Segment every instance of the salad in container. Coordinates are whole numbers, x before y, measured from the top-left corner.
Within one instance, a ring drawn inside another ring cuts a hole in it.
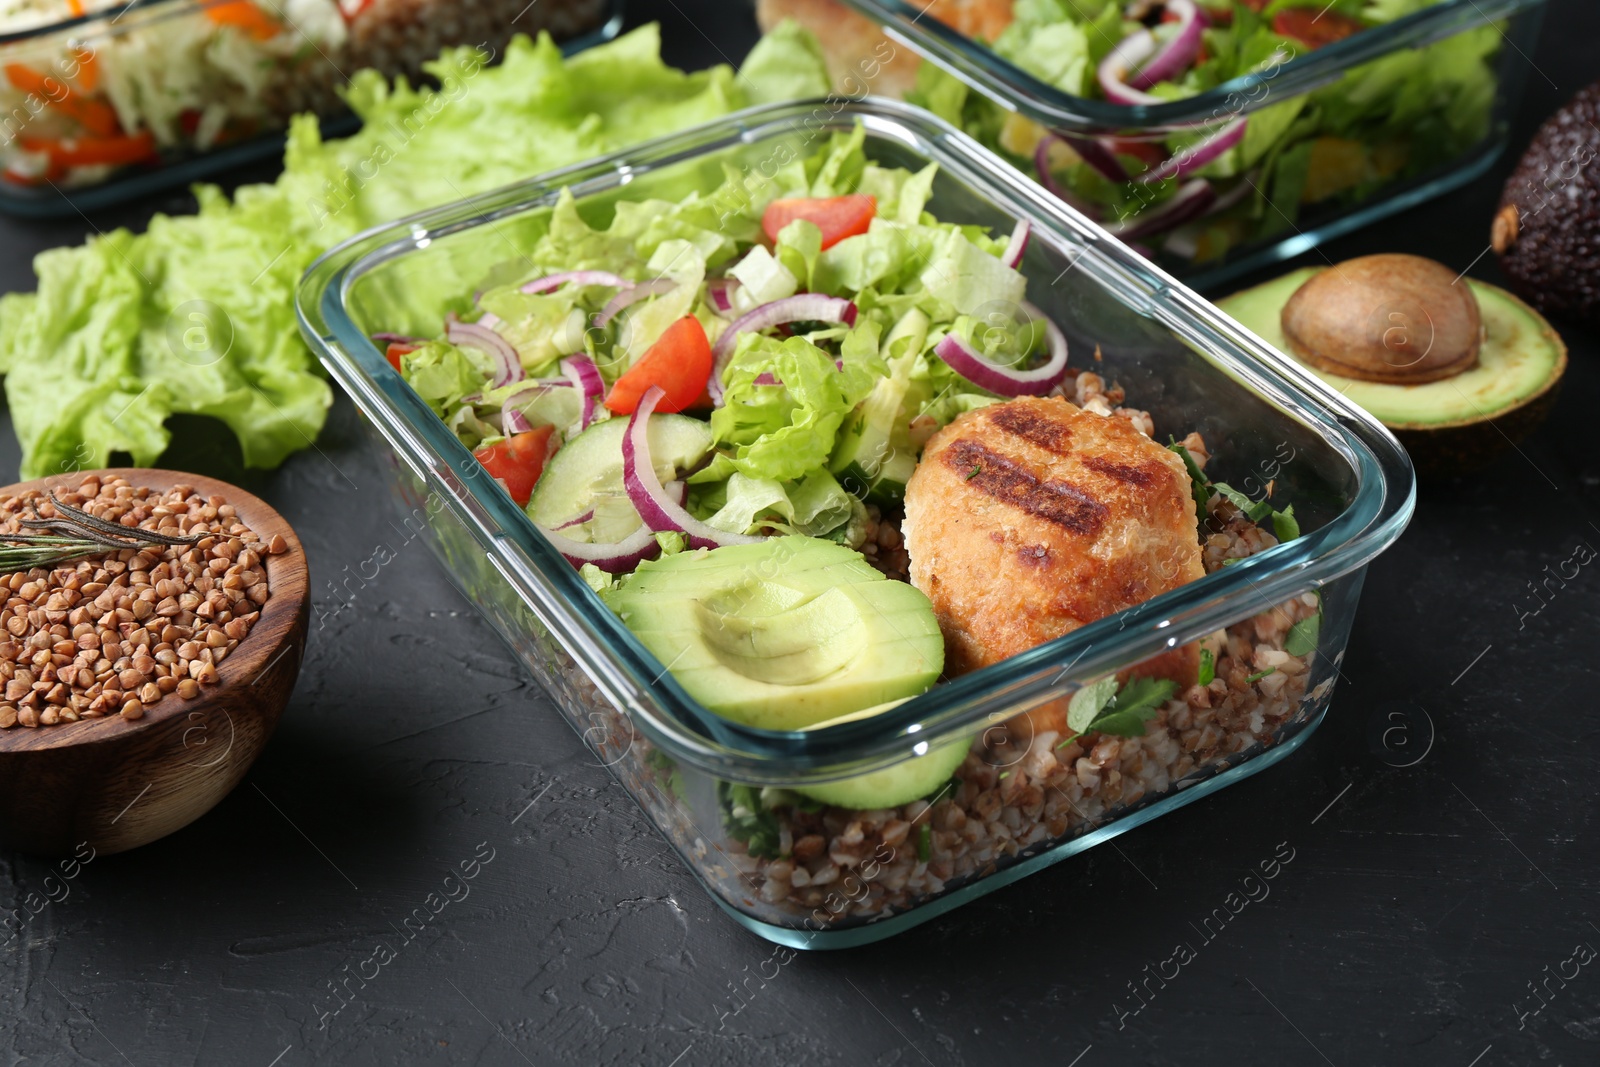
[[[1537,0],[934,0],[761,0],[757,11],[766,28],[793,17],[817,34],[841,93],[894,92],[962,128],[1142,253],[1205,283],[1302,251],[1311,244],[1466,182],[1484,169],[1503,146],[1509,112],[1519,96],[1542,6]]]
[[[877,101],[819,112],[813,104],[773,106],[359,238],[332,252],[309,272],[298,303],[305,333],[396,451],[398,489],[448,565],[722,905],[762,935],[803,948],[859,943],[902,929],[1283,757],[1308,734],[1326,707],[1366,560],[1398,534],[1411,508],[1410,468],[1382,428],[951,128],[907,106]]]
[[[371,67],[393,76],[419,77],[422,63],[448,45],[479,44],[494,54],[513,33],[549,29],[559,40],[616,32],[616,0],[548,0],[515,18],[524,5],[498,3],[458,5],[440,0],[10,0],[0,0],[0,208],[22,212],[66,212],[189,181],[205,171],[276,151],[282,141],[271,136],[302,110],[333,118],[345,112],[338,91],[356,70]]]

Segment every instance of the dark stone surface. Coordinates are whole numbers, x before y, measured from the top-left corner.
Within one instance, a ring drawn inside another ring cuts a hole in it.
[[[1573,329],[1570,379],[1551,424],[1487,472],[1426,488],[1410,532],[1373,567],[1333,710],[1319,734],[1283,765],[883,945],[792,959],[735,1015],[730,988],[774,954],[718,910],[421,548],[408,544],[312,642],[293,706],[265,755],[236,793],[189,829],[132,854],[96,859],[0,953],[0,1060],[17,1063],[192,1064],[734,1064],[1433,1064],[1600,1063],[1600,974],[1592,964],[1563,984],[1552,976],[1582,941],[1599,946],[1594,839],[1600,573],[1588,565],[1535,616],[1527,584],[1600,536],[1600,458],[1589,438],[1600,381],[1596,335]],[[319,589],[401,537],[390,524],[378,461],[343,400],[318,447],[249,480],[303,535]],[[1508,160],[1470,187],[1327,249],[1333,259],[1379,249],[1421,252],[1496,281],[1483,247]],[[1514,142],[1596,74],[1597,14],[1591,0],[1555,0],[1536,54]],[[689,66],[741,55],[755,35],[744,7],[710,0],[636,1],[635,19],[662,17],[672,60]],[[470,888],[320,1029],[332,983],[348,975],[479,846],[494,853]],[[86,225],[0,222],[0,288],[31,288],[30,253],[84,236]],[[1280,847],[1294,859],[1212,942],[1194,928]],[[0,909],[46,887],[44,862],[0,854]],[[1129,991],[1185,940],[1199,951],[1135,1016]],[[1402,722],[1420,759],[1387,752],[1372,740]],[[178,198],[94,219],[100,227],[141,220]],[[0,470],[15,471],[16,449],[6,433]]]

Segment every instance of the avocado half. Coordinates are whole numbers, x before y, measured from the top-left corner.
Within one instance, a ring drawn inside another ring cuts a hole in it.
[[[1568,359],[1565,344],[1540,314],[1510,292],[1474,279],[1464,279],[1476,298],[1483,329],[1475,366],[1448,377],[1419,384],[1398,384],[1344,377],[1295,356],[1306,368],[1387,426],[1408,450],[1420,475],[1445,476],[1481,466],[1531,433],[1553,409]],[[1325,268],[1305,268],[1217,301],[1222,310],[1282,352],[1294,354],[1283,327],[1283,310],[1297,291]]]

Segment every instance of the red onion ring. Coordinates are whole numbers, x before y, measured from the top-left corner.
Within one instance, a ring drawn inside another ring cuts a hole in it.
[[[604,327],[620,312],[633,304],[655,295],[667,293],[676,287],[677,283],[664,278],[637,284],[624,289],[611,299],[593,321],[595,326]]]
[[[1002,396],[1042,395],[1047,393],[1066,376],[1068,352],[1066,339],[1057,326],[1034,305],[1024,302],[1022,309],[1044,323],[1051,358],[1043,365],[1030,370],[1020,371],[995,364],[956,334],[948,334],[934,347],[934,353],[959,374],[979,387]]]
[[[1249,120],[1244,116],[1239,116],[1222,125],[1218,130],[1199,142],[1181,150],[1168,159],[1136,177],[1134,181],[1143,184],[1174,178],[1184,177],[1214,161],[1242,140]]]
[[[642,527],[623,541],[614,543],[590,543],[574,541],[549,528],[535,524],[540,533],[575,567],[591,564],[608,573],[623,573],[631,570],[641,562],[658,554],[661,546],[648,526]]]
[[[1082,161],[1113,183],[1123,183],[1130,180],[1128,172],[1112,150],[1102,141],[1096,138],[1085,137],[1062,133],[1050,134],[1066,144],[1078,154]]]
[[[551,528],[558,531],[589,522],[595,517],[595,510],[592,508],[576,517]]]
[[[604,271],[592,270],[565,272],[549,275],[523,284],[520,288],[521,293],[536,294],[551,291],[565,284],[607,286],[624,289],[631,287],[635,284],[616,274]]]
[[[707,294],[710,305],[719,313],[726,313],[734,310],[733,295],[740,287],[741,283],[736,278],[728,277],[710,279],[707,283]]]
[[[506,435],[528,432],[533,429],[533,425],[521,411],[514,408],[504,408],[501,413],[501,428]]]
[[[733,322],[719,337],[713,349],[713,367],[707,386],[715,405],[721,406],[723,394],[721,377],[742,333],[762,330],[797,321],[819,321],[840,323],[852,327],[856,320],[856,307],[850,300],[811,293],[806,293],[778,300],[759,306]]]
[[[1141,213],[1121,222],[1108,223],[1105,227],[1115,238],[1128,242],[1163,233],[1187,222],[1205,215],[1212,207],[1216,199],[1215,189],[1207,179],[1197,178],[1184,184],[1171,199],[1150,211]]]
[[[426,339],[388,332],[372,333],[371,338],[375,343],[384,345],[391,344],[399,344],[422,345],[427,343]]]
[[[1155,105],[1165,102],[1160,98],[1131,87],[1127,81],[1128,73],[1156,52],[1156,40],[1149,30],[1141,29],[1123,39],[1104,58],[1097,69],[1097,81],[1107,100],[1125,106]]]
[[[604,380],[592,359],[585,355],[574,355],[561,360],[558,365],[567,377],[569,383],[580,389],[583,395],[583,407],[579,427],[580,431],[589,427],[595,420],[596,409],[605,392]]]
[[[496,370],[491,382],[491,388],[497,388],[525,379],[526,375],[518,354],[511,344],[494,331],[478,324],[468,324],[455,320],[448,323],[446,336],[450,342],[465,347],[472,347],[487,353],[494,362]]]
[[[1165,0],[1165,13],[1177,15],[1177,29],[1171,39],[1136,73],[1124,80],[1134,90],[1146,89],[1160,82],[1169,80],[1188,69],[1198,55],[1202,41],[1202,31],[1207,24],[1207,19],[1192,0]]]
[[[651,386],[641,398],[628,423],[622,446],[625,489],[646,527],[654,531],[677,531],[686,535],[690,548],[708,548],[759,542],[762,537],[722,531],[697,520],[667,494],[655,473],[648,442],[648,418],[665,394],[659,386]]]
[[[1015,269],[1019,267],[1028,246],[1031,229],[1029,221],[1021,218],[1017,223],[1010,237],[1007,245],[1001,257],[1001,261],[1007,266]]]

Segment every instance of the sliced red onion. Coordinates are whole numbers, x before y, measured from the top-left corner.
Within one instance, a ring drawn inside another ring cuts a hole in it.
[[[1046,363],[1038,368],[1023,371],[996,365],[956,334],[948,334],[934,347],[934,353],[959,374],[980,387],[996,394],[1009,397],[1046,394],[1066,376],[1068,353],[1066,339],[1057,326],[1036,307],[1024,301],[1022,309],[1044,324],[1050,356]]]
[[[521,293],[536,294],[551,291],[565,284],[584,285],[597,285],[621,288],[628,288],[635,284],[620,276],[610,272],[594,270],[557,273],[525,283],[520,288]]]
[[[574,355],[560,361],[559,366],[571,383],[583,392],[583,406],[579,429],[587,429],[595,420],[596,409],[605,392],[604,381],[595,363],[587,355]]]
[[[1137,72],[1123,79],[1128,87],[1134,90],[1146,89],[1160,82],[1170,80],[1190,67],[1198,54],[1202,43],[1202,31],[1207,23],[1205,18],[1193,0],[1166,0],[1165,13],[1176,16],[1177,28],[1173,35]]]
[[[620,312],[633,304],[655,295],[667,293],[676,287],[677,283],[669,279],[663,278],[626,287],[609,301],[593,321],[596,327],[604,327]]]
[[[501,324],[502,320],[496,315],[491,312],[483,312],[476,324],[491,329],[496,329]]]
[[[494,362],[496,370],[491,382],[491,388],[497,388],[525,379],[526,372],[514,347],[506,340],[493,330],[478,324],[467,324],[457,320],[448,322],[447,337],[449,341],[460,346],[476,348],[487,353]]]
[[[780,386],[784,383],[768,370],[760,374],[753,380],[752,384],[758,386]]]
[[[674,480],[666,483],[663,488],[669,498],[674,500],[680,505],[686,505],[688,493],[687,483],[681,480]]]
[[[623,541],[614,543],[590,543],[574,541],[549,528],[535,524],[540,533],[570,562],[578,568],[587,563],[609,573],[624,573],[630,571],[642,561],[654,557],[660,550],[659,544],[649,526],[642,527]]]
[[[1123,241],[1134,241],[1166,232],[1207,213],[1215,203],[1216,195],[1210,181],[1196,177],[1182,186],[1171,199],[1149,211],[1142,212],[1124,221],[1105,224],[1107,231]]]
[[[1064,133],[1050,135],[1066,144],[1078,154],[1081,160],[1114,184],[1130,181],[1128,172],[1112,150],[1102,141],[1096,138],[1076,136]]]
[[[589,522],[595,517],[595,510],[591,508],[580,515],[556,526],[552,528],[558,531]]]
[[[1156,51],[1157,45],[1154,35],[1148,29],[1141,29],[1120,41],[1102,61],[1097,69],[1097,80],[1107,100],[1113,103],[1128,106],[1152,105],[1162,103],[1162,99],[1132,87],[1128,84],[1128,75]]]
[[[1017,223],[1011,235],[1007,245],[1001,257],[1001,261],[1008,267],[1018,268],[1027,249],[1031,230],[1030,223],[1025,219],[1021,219]]]
[[[533,425],[521,411],[514,408],[506,408],[501,413],[501,429],[508,435],[527,432],[533,430]]]
[[[1137,183],[1147,184],[1166,179],[1183,177],[1211,163],[1241,141],[1245,133],[1248,121],[1247,117],[1240,116],[1228,122],[1203,140],[1181,150],[1165,161],[1134,178]]]
[[[385,345],[392,344],[422,345],[427,343],[426,339],[396,333],[380,332],[371,335],[372,340],[376,343]]]
[[[708,548],[759,542],[761,537],[727,532],[710,526],[693,517],[665,491],[655,472],[648,442],[648,418],[665,394],[659,386],[651,386],[641,398],[629,422],[623,441],[624,484],[630,500],[648,529],[658,531],[677,531],[685,534],[691,548]]]
[[[852,327],[856,320],[857,308],[850,300],[812,293],[806,293],[778,300],[759,306],[731,323],[719,337],[713,349],[713,366],[707,387],[717,407],[722,403],[723,392],[721,377],[735,349],[740,333],[758,331],[797,321],[817,321],[841,323]]]
[[[710,279],[707,283],[707,296],[712,307],[719,313],[726,313],[734,310],[733,295],[742,285],[737,278],[728,277]]]
[[[1051,168],[1049,158],[1049,145],[1056,137],[1052,134],[1046,134],[1040,141],[1035,153],[1035,166],[1041,184],[1053,195],[1074,209],[1091,219],[1098,221],[1103,213],[1100,207],[1078,196],[1056,179]]]

